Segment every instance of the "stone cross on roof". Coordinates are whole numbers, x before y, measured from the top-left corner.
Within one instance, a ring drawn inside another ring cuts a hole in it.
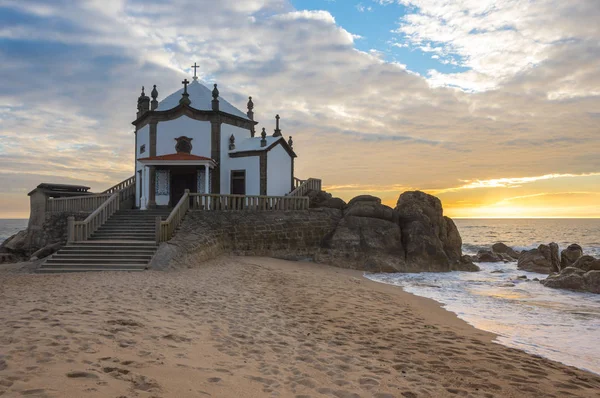
[[[199,68],[199,67],[196,63],[196,61],[193,66],[190,67],[194,69],[194,73],[193,80],[198,80],[198,78],[196,72],[197,68]]]

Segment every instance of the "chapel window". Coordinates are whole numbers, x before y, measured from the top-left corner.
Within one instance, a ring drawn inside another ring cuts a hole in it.
[[[141,145],[140,148],[140,154],[141,154],[145,153],[146,149],[145,143],[144,145]]]

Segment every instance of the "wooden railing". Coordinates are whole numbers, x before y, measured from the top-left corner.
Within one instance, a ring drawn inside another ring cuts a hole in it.
[[[293,180],[293,187],[294,189],[299,187],[300,185],[306,181],[307,180],[302,180],[298,178],[294,177]]]
[[[104,191],[103,194],[112,194],[116,192],[121,191],[133,185],[135,185],[135,175],[123,181]],[[135,193],[135,188],[133,192]]]
[[[158,243],[168,241],[172,237],[175,230],[179,225],[185,216],[190,206],[190,195],[189,190],[186,189],[184,194],[175,207],[174,207],[166,221],[162,221],[160,216],[156,216],[156,242]]]
[[[109,198],[111,197],[111,194],[96,194],[94,195],[59,198],[48,198],[46,210],[48,212],[79,212],[92,211],[97,208]]]
[[[302,197],[306,195],[310,190],[320,191],[321,189],[322,182],[320,179],[310,178],[306,180],[302,180],[294,179],[302,182],[293,191],[288,194],[288,196],[298,197]]]
[[[116,192],[107,200],[83,221],[75,221],[73,216],[68,217],[68,242],[85,241],[102,225],[108,220],[108,218],[119,210],[120,200],[120,193]]]
[[[94,194],[70,197],[58,198],[49,198],[47,202],[46,211],[49,212],[86,212],[95,210],[116,192],[120,192],[120,201],[123,202],[131,200],[131,205],[133,205],[133,198],[135,195],[135,176],[133,176],[108,189],[100,194]]]
[[[76,199],[84,199],[103,198],[103,200],[98,199],[99,204],[89,210],[95,209],[84,221],[75,221],[73,216],[68,217],[67,242],[85,241],[116,212],[121,208],[131,208],[135,197],[135,190],[136,186],[134,176],[118,184],[99,195],[91,195],[87,197],[69,198],[64,198],[65,202],[69,203],[72,209],[78,202],[75,201],[69,202],[69,200]],[[62,210],[65,211],[74,211],[72,210]],[[62,198],[53,200],[61,200]]]
[[[305,210],[309,208],[309,197],[287,196],[258,196],[236,195],[202,194],[190,193],[193,210],[213,210],[242,211],[246,210],[257,211],[292,210]]]

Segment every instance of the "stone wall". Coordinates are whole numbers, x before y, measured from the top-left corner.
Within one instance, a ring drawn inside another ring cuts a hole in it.
[[[15,262],[27,260],[35,252],[44,247],[57,243],[66,244],[67,238],[67,225],[69,216],[73,216],[76,221],[84,220],[91,212],[56,212],[54,213],[46,213],[45,220],[41,227],[30,227],[26,230],[20,232],[3,242],[0,248],[0,253],[5,253],[4,259],[8,262]]]
[[[191,266],[223,254],[262,256],[290,259],[314,258],[321,246],[324,238],[334,231],[342,215],[340,210],[330,209],[315,209],[303,211],[257,212],[194,211],[190,212],[172,240],[162,245],[152,262],[155,267],[163,266],[171,261],[172,266]]]

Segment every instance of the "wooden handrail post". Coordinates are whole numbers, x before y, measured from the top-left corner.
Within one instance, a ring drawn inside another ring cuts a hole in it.
[[[155,240],[157,244],[157,245],[161,243],[161,234],[162,220],[161,216],[156,216],[155,221]]]
[[[67,220],[67,243],[75,242],[74,241],[75,237],[75,228],[74,224],[75,220],[74,216],[69,216]]]

